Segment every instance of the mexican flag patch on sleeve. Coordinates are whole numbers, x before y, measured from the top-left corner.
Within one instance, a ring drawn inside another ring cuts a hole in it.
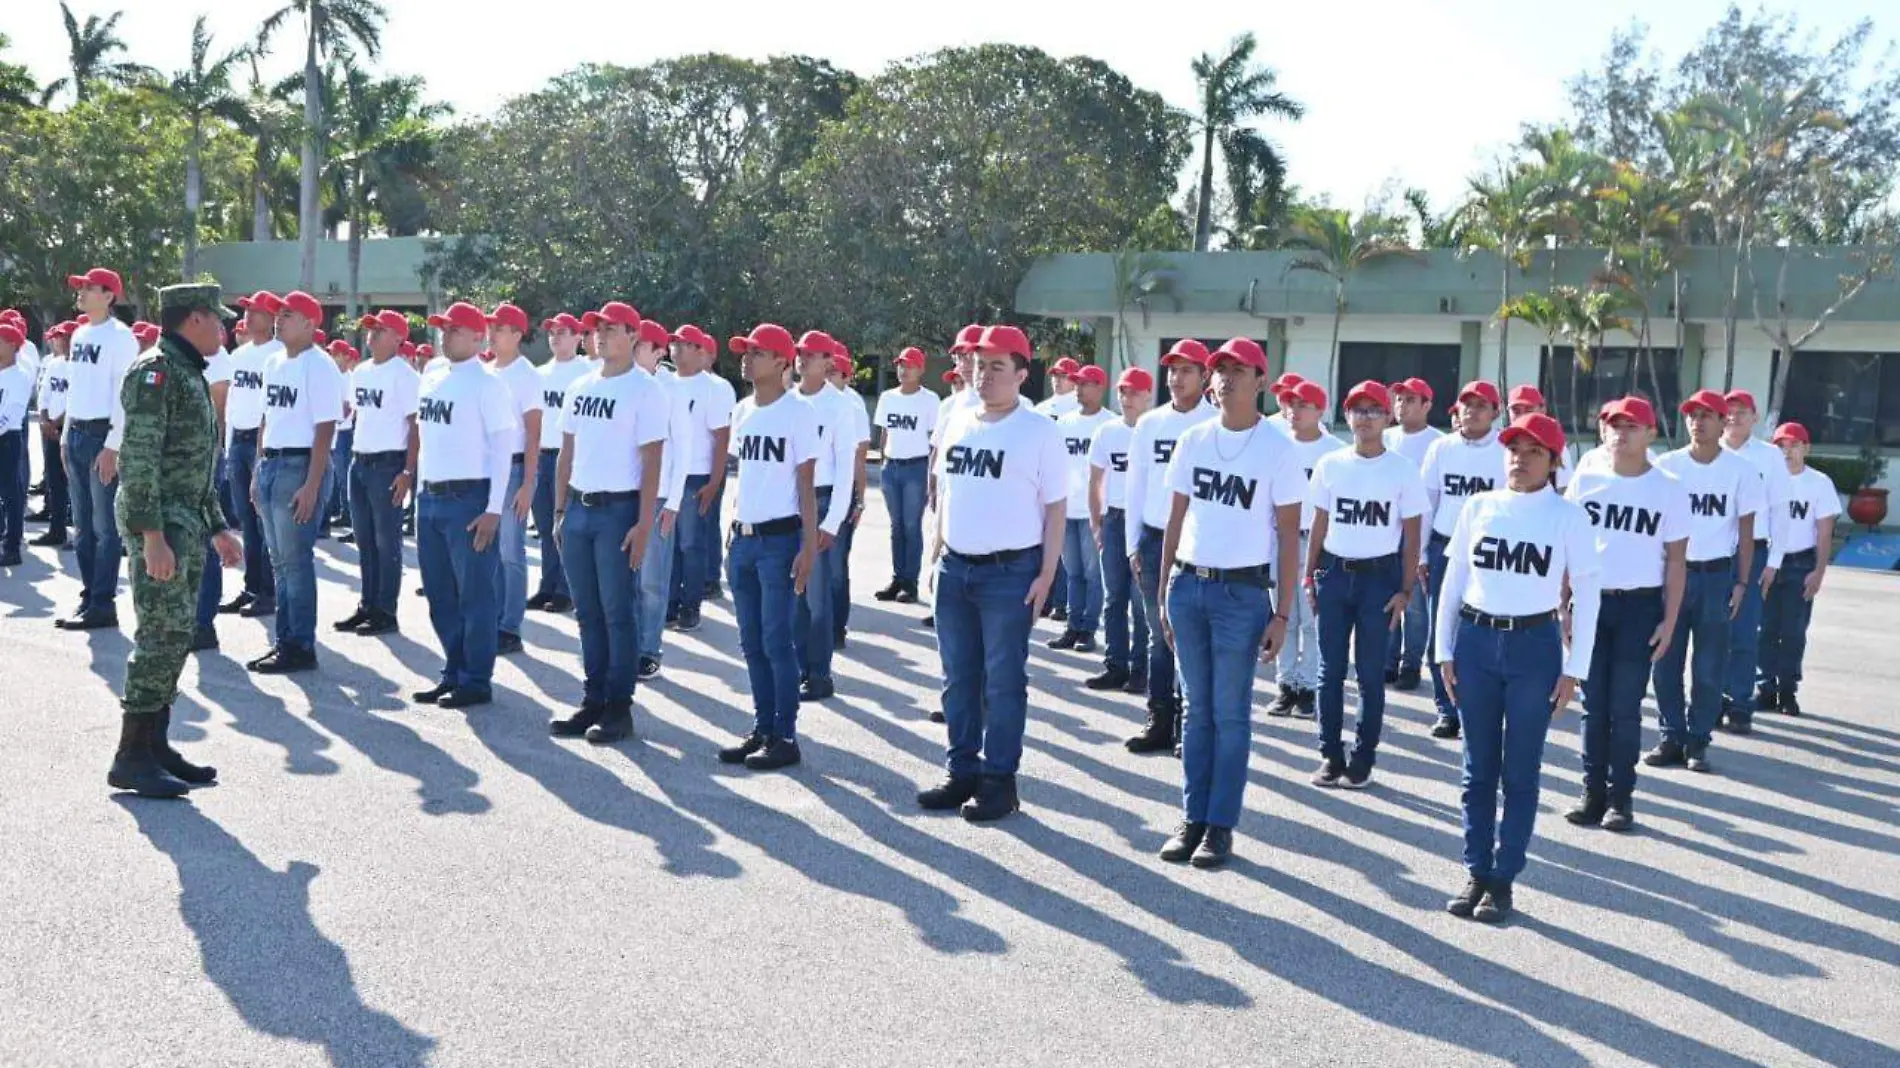
[[[165,380],[165,374],[162,370],[153,369],[146,372],[144,378],[144,385],[156,387],[162,386]]]

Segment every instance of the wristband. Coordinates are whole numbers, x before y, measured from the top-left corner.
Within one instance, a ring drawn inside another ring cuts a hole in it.
[[[1290,615],[1283,613],[1276,613],[1273,618],[1280,621],[1286,622],[1290,622]]]

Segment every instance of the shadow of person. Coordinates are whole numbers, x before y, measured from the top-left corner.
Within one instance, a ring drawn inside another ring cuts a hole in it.
[[[281,747],[285,752],[285,771],[300,775],[330,775],[339,771],[338,765],[322,752],[332,744],[330,737],[289,712],[284,701],[257,687],[251,675],[240,665],[220,654],[198,657],[197,693],[205,702],[226,712],[238,732]]]
[[[250,1027],[264,1033],[320,1046],[336,1068],[421,1068],[437,1042],[365,1003],[357,989],[345,951],[321,932],[310,912],[310,887],[320,870],[306,861],[292,861],[285,872],[271,870],[225,829],[192,805],[154,805],[118,796],[144,836],[176,865],[180,882],[179,913],[199,945],[204,970]]]
[[[428,815],[483,814],[492,808],[490,800],[474,789],[481,777],[396,718],[377,714],[376,709],[402,711],[411,706],[394,698],[367,704],[352,699],[338,686],[334,668],[323,671],[290,676],[309,702],[311,719],[361,753],[379,768],[416,780],[421,811]],[[361,666],[346,661],[341,681],[356,681],[387,695],[396,684]]]
[[[56,573],[56,563],[50,563],[37,552],[23,553],[22,565],[4,570],[4,596],[0,596],[0,603],[12,604],[15,609],[7,613],[7,618],[48,618],[54,613],[54,602],[39,590],[39,583]]]

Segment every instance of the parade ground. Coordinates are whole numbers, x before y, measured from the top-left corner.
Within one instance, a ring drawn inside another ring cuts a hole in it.
[[[221,783],[175,803],[114,796],[106,787],[133,615],[122,592],[124,631],[60,632],[50,622],[77,601],[70,555],[36,548],[0,588],[0,1065],[124,1066],[1061,1065],[1900,1065],[1900,575],[1833,569],[1817,606],[1800,719],[1762,714],[1751,737],[1716,736],[1713,776],[1641,771],[1633,836],[1565,824],[1579,782],[1575,710],[1558,717],[1546,755],[1542,812],[1511,923],[1494,929],[1445,915],[1442,901],[1461,886],[1458,745],[1429,738],[1429,697],[1395,693],[1372,789],[1338,793],[1307,783],[1317,760],[1313,723],[1263,715],[1274,688],[1259,684],[1250,790],[1232,865],[1215,873],[1164,864],[1153,855],[1179,818],[1179,772],[1169,757],[1131,757],[1120,744],[1142,721],[1139,699],[1083,690],[1096,657],[1046,650],[1055,625],[1037,628],[1021,814],[990,827],[916,809],[912,793],[939,776],[944,728],[929,721],[941,672],[924,608],[872,601],[889,574],[887,528],[875,489],[853,560],[855,602],[834,698],[801,712],[803,766],[769,775],[719,765],[713,755],[752,722],[729,600],[708,604],[700,632],[668,636],[664,674],[638,688],[635,739],[607,749],[548,737],[546,719],[580,697],[575,620],[531,612],[524,652],[497,665],[495,704],[456,712],[408,703],[440,664],[410,557],[398,636],[333,635],[328,624],[353,609],[354,548],[320,541],[320,671],[285,677],[250,677],[241,663],[266,651],[269,621],[219,617],[223,648],[186,667],[173,735],[188,757],[218,766]]]

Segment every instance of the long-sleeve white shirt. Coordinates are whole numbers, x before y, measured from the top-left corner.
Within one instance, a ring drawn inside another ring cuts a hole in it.
[[[1447,565],[1435,624],[1440,661],[1451,658],[1464,605],[1493,616],[1517,617],[1557,610],[1567,574],[1571,593],[1571,645],[1562,673],[1577,679],[1587,678],[1592,658],[1600,603],[1600,565],[1592,526],[1584,508],[1547,487],[1527,494],[1504,489],[1477,494],[1465,502],[1446,552]]]

